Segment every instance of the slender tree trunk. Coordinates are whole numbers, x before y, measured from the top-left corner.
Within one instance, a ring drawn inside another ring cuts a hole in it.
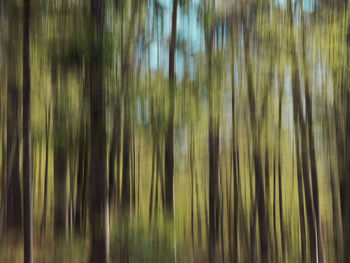
[[[266,210],[264,189],[263,180],[262,167],[262,163],[260,151],[260,137],[257,124],[256,115],[255,101],[255,97],[253,89],[253,84],[251,64],[250,54],[249,47],[249,33],[246,24],[245,18],[243,24],[244,30],[244,36],[245,58],[245,68],[247,77],[248,95],[249,104],[250,110],[250,117],[251,127],[253,135],[253,154],[255,177],[255,189],[257,204],[258,215],[259,223],[260,243],[260,247],[262,262],[269,262],[269,241],[268,224]]]
[[[64,97],[58,85],[57,74],[57,66],[55,61],[52,66],[52,84],[53,82],[54,95],[57,99],[55,102],[53,110],[53,121],[54,143],[54,232],[55,238],[61,237],[65,237],[67,233],[68,217],[67,194],[67,157],[66,142],[65,142],[67,134],[65,128],[65,114],[62,112],[66,111],[60,107],[60,103],[64,102]]]
[[[344,243],[344,263],[350,263],[350,191],[345,191],[343,211],[343,223]],[[350,169],[350,92],[348,89],[347,93],[346,120],[346,135],[345,142],[346,140],[345,155],[345,164],[346,166],[344,170],[347,171],[343,174],[345,186],[344,185],[345,189],[350,189],[350,173],[349,175]]]
[[[195,186],[196,191],[195,194],[197,203],[196,201],[197,222],[198,232],[199,247],[200,246],[202,245],[202,222],[201,217],[199,192],[199,185],[198,180],[199,182],[199,178],[197,174],[198,173],[195,173],[195,177],[196,187]]]
[[[56,146],[54,156],[54,231],[56,237],[66,236],[67,232],[68,220],[68,216],[67,193],[67,164],[66,151],[62,148],[60,146]]]
[[[17,66],[19,61],[18,54],[19,26],[17,19],[18,12],[17,7],[9,7],[9,36],[7,56],[8,65],[7,74],[7,144],[8,142],[7,151],[7,168],[9,168],[10,154],[11,148],[9,144],[14,140],[16,140],[14,156],[12,164],[12,175],[9,174],[9,170],[7,170],[7,181],[10,177],[7,200],[6,223],[6,229],[12,229],[18,232],[21,230],[22,219],[21,202],[21,194],[19,172],[19,132],[18,134],[19,126],[19,106],[18,108],[19,99]]]
[[[85,144],[85,125],[83,119],[82,119],[80,124],[79,139],[78,159],[77,182],[76,198],[75,217],[75,230],[79,232],[83,229],[81,229],[82,221],[82,209],[84,205],[83,202],[83,190],[84,182],[87,178],[84,178],[85,171],[84,170],[85,162],[84,164],[85,157],[85,153],[86,149]]]
[[[91,239],[90,262],[109,262],[109,227],[108,204],[107,178],[106,138],[106,123],[105,100],[105,95],[103,61],[103,40],[104,34],[105,4],[104,0],[91,0],[91,7],[92,19],[96,26],[97,38],[92,44],[89,63],[90,91],[90,123],[91,127],[90,140],[91,144],[90,159],[89,215]]]
[[[121,115],[119,102],[119,98],[117,98],[115,108],[113,121],[112,136],[111,146],[109,158],[109,203],[111,208],[114,201],[115,193],[115,189],[117,186],[117,194],[119,193],[118,189],[119,185],[119,167],[120,145],[120,135],[121,131],[120,118]],[[115,162],[117,161],[117,182],[116,187],[115,184]],[[116,154],[117,156],[117,160],[116,159]]]
[[[233,31],[231,34],[232,36],[231,40],[232,50],[231,49],[232,55],[231,81],[232,87],[232,144],[232,157],[233,171],[232,169],[233,177],[234,197],[233,218],[233,263],[239,262],[238,251],[238,207],[239,201],[238,188],[239,190],[238,183],[239,179],[238,168],[238,149],[236,137],[236,124],[235,107],[236,103],[235,94],[236,94],[235,87],[235,64],[234,47],[233,43],[234,43]],[[231,186],[230,189],[231,192]]]
[[[80,227],[84,230],[84,234],[85,234],[87,223],[86,225],[87,217],[87,205],[88,207],[87,193],[89,185],[88,184],[90,176],[90,174],[89,157],[90,145],[86,145],[86,149],[84,155],[84,160],[83,179],[82,199],[81,205],[82,203],[81,212],[81,221],[82,227]],[[88,141],[85,142],[88,143]]]
[[[326,114],[326,118],[325,122],[326,124],[325,131],[326,137],[328,141],[327,146],[327,155],[329,162],[329,172],[332,201],[332,210],[333,232],[333,236],[334,248],[335,258],[336,262],[341,262],[341,257],[339,251],[340,246],[339,241],[339,222],[338,199],[337,188],[336,186],[335,175],[333,171],[332,161],[331,154],[331,147],[332,139],[330,129],[330,123],[331,121],[328,109],[327,102],[326,100],[326,108],[325,110]]]
[[[298,63],[296,55],[296,46],[294,38],[292,34],[290,40],[291,38],[292,74],[292,87],[293,107],[294,123],[295,127],[297,126],[300,131],[301,161],[302,174],[305,198],[306,212],[307,219],[308,225],[309,239],[310,249],[310,258],[312,263],[317,261],[318,256],[317,253],[317,228],[315,220],[315,214],[311,191],[312,191],[310,183],[309,175],[309,171],[307,141],[306,126],[305,124],[301,107],[301,99],[299,77],[299,72]],[[288,0],[288,10],[290,19],[290,23],[291,33],[293,30],[293,20],[292,7],[291,0]],[[296,130],[295,132],[297,137],[298,130]]]
[[[153,207],[153,203],[154,189],[153,191],[154,186],[154,182],[155,164],[155,153],[156,149],[154,148],[157,147],[153,144],[152,164],[151,179],[150,193],[149,210],[149,224],[150,224],[152,220]]]
[[[41,234],[42,236],[44,232],[46,227],[46,223],[47,205],[47,198],[48,178],[48,171],[49,151],[49,141],[50,121],[50,108],[46,110],[45,123],[45,164],[44,193],[44,198],[43,211],[41,225]]]
[[[195,243],[194,224],[194,158],[193,134],[193,129],[191,125],[190,129],[189,143],[188,141],[188,143],[190,147],[189,151],[189,163],[190,167],[191,183],[191,213],[190,217],[191,223],[191,232],[192,250],[192,254],[194,258],[195,247],[194,244]]]
[[[130,147],[131,149],[130,142],[130,114],[129,95],[129,91],[126,91],[124,103],[125,110],[124,115],[124,119],[123,142],[123,150],[122,183],[122,201],[121,199],[123,209],[128,210],[129,210],[130,206],[131,197],[130,192],[130,157]],[[125,88],[127,89],[128,90],[130,86]]]
[[[306,262],[306,235],[305,224],[304,207],[303,186],[302,177],[301,173],[302,173],[300,161],[300,152],[299,135],[297,125],[298,127],[296,120],[294,120],[295,126],[295,139],[296,149],[297,169],[298,190],[299,207],[300,227],[301,248],[302,262]]]
[[[278,188],[279,200],[279,204],[280,226],[281,238],[282,256],[282,260],[285,261],[285,247],[284,226],[283,205],[282,184],[282,177],[281,156],[281,138],[282,116],[282,104],[283,94],[284,88],[282,83],[284,83],[284,77],[282,77],[282,81],[280,82],[279,103],[278,114],[279,118],[278,131],[278,180],[279,184]]]
[[[208,96],[209,120],[208,140],[209,150],[209,243],[209,262],[217,262],[217,243],[219,235],[219,214],[220,209],[219,186],[219,119],[214,112],[214,98],[212,81],[212,58],[213,46],[214,32],[212,28],[208,28],[206,34],[207,65],[208,70],[207,74]]]
[[[166,133],[165,144],[165,190],[166,194],[165,207],[167,212],[170,217],[173,217],[174,209],[174,188],[174,181],[173,183],[174,175],[174,125],[175,103],[176,76],[175,75],[175,56],[176,46],[177,24],[177,12],[178,0],[173,0],[172,19],[171,35],[169,53],[169,80],[170,100],[168,125]]]
[[[122,64],[122,83],[124,91],[124,111],[123,144],[123,154],[122,177],[122,183],[121,204],[124,211],[129,211],[130,207],[131,197],[131,147],[132,146],[131,139],[131,122],[132,118],[131,114],[132,100],[132,96],[131,91],[133,83],[131,71],[131,67],[133,55],[134,35],[135,27],[136,23],[134,22],[137,16],[139,5],[137,1],[132,1],[132,12],[130,22],[131,26],[132,25],[126,40],[126,47],[123,47]],[[124,23],[123,12],[122,14],[122,25]],[[124,34],[122,30],[122,40],[123,42]],[[122,47],[124,44],[122,41]]]
[[[132,177],[131,198],[133,207],[134,207],[134,211],[136,211],[136,181],[135,156],[135,147],[136,149],[135,142],[135,127],[134,118],[134,114],[132,111],[132,165],[131,169]]]
[[[24,263],[33,263],[33,240],[32,195],[32,187],[31,164],[31,137],[30,133],[31,111],[30,84],[30,43],[29,32],[30,24],[29,26],[30,16],[30,0],[24,0],[23,11],[24,15],[23,18],[23,169],[23,209],[24,241]]]
[[[7,169],[8,169],[9,177],[7,181],[5,182],[3,182],[3,186],[1,200],[0,223],[0,240],[1,240],[3,228],[4,228],[4,222],[5,210],[6,206],[7,198],[9,187],[9,181],[11,181],[12,172],[14,156],[15,154],[16,143],[18,143],[18,141],[14,140],[16,138],[13,138],[13,140],[11,143],[11,148],[9,156],[8,155],[9,161],[9,165]]]
[[[75,154],[72,153],[72,155],[70,158],[69,168],[69,172],[70,178],[69,176],[70,182],[69,188],[70,190],[69,211],[69,219],[68,226],[69,234],[72,234],[73,232],[73,222],[75,222],[75,204],[74,200],[75,194],[75,168],[76,164],[75,159]]]
[[[274,149],[273,160],[273,226],[274,242],[275,262],[278,262],[278,245],[276,219],[276,154]]]
[[[306,61],[307,57],[306,52],[306,26],[304,20],[304,12],[302,8],[301,10],[302,37],[302,56],[304,76],[305,100],[308,138],[309,152],[311,173],[312,191],[312,197],[314,209],[316,225],[316,239],[317,243],[318,259],[320,263],[324,263],[325,259],[322,237],[321,225],[319,211],[319,197],[318,180],[316,162],[315,146],[313,132],[312,107],[311,90],[309,80],[309,72],[308,67]],[[301,6],[303,6],[303,0],[300,1]]]
[[[294,106],[296,104],[295,92],[293,94],[293,112],[294,128],[295,146],[297,166],[298,193],[299,205],[300,229],[301,246],[301,250],[302,262],[306,262],[306,240],[304,208],[303,186],[302,177],[302,173],[300,157],[299,129],[299,120],[296,106]],[[293,92],[294,90],[294,83],[298,84],[299,79],[298,72],[295,72],[294,63],[292,63],[292,86]],[[290,20],[290,29],[293,33],[293,19],[291,2],[292,1],[288,0],[288,8]],[[295,55],[295,50],[292,50],[292,62],[296,59],[294,57]],[[294,44],[294,40],[291,36],[292,44]],[[294,45],[291,46],[295,49]]]

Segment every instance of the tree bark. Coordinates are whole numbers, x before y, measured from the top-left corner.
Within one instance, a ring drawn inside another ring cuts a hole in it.
[[[58,85],[57,64],[54,62],[52,66],[52,80],[54,96],[58,99],[54,102],[53,115],[54,148],[54,232],[55,238],[65,237],[67,233],[68,217],[67,194],[67,163],[66,138],[65,119],[64,108],[59,105],[64,103],[64,97]]]
[[[318,244],[317,239],[317,228],[315,220],[315,215],[314,204],[312,198],[310,181],[309,174],[309,170],[306,127],[302,112],[301,103],[300,83],[298,63],[296,53],[296,47],[295,40],[293,36],[291,36],[291,46],[292,68],[292,89],[293,105],[294,125],[298,128],[300,132],[301,162],[302,174],[305,198],[306,212],[307,219],[308,225],[309,239],[310,249],[310,258],[312,263],[317,261],[318,256],[317,253],[317,248]],[[288,0],[288,11],[290,19],[290,24],[291,32],[293,29],[293,20],[292,7],[291,0]],[[295,130],[295,137],[298,133],[298,130]]]
[[[175,75],[175,56],[176,46],[177,24],[177,12],[178,0],[173,0],[172,19],[171,35],[169,53],[169,82],[170,100],[168,120],[168,125],[166,133],[165,144],[165,191],[166,195],[165,206],[167,212],[170,217],[173,217],[174,209],[174,188],[173,182],[174,178],[174,125],[175,103],[176,76]]]
[[[108,204],[107,178],[106,138],[106,124],[105,101],[105,96],[103,61],[104,47],[103,42],[104,34],[105,4],[104,0],[91,0],[91,9],[93,24],[96,28],[97,39],[93,41],[90,53],[89,67],[90,87],[90,123],[91,127],[90,137],[91,149],[90,153],[89,204],[89,216],[91,239],[90,262],[109,262],[109,227]]]
[[[302,56],[304,76],[305,101],[307,128],[307,132],[309,151],[311,173],[312,191],[312,197],[315,215],[317,247],[318,255],[318,259],[320,263],[324,263],[325,259],[322,237],[322,233],[319,210],[319,198],[318,179],[316,162],[315,145],[313,133],[312,107],[312,95],[309,80],[309,72],[306,60],[307,59],[306,50],[306,27],[304,19],[304,12],[301,8],[301,15],[302,37]],[[301,6],[303,6],[303,0],[300,1]]]
[[[278,180],[279,184],[278,188],[279,200],[279,206],[280,224],[281,240],[282,256],[282,260],[285,261],[285,247],[284,226],[283,205],[282,184],[282,176],[281,155],[281,140],[282,118],[282,108],[283,92],[284,88],[283,85],[284,81],[284,77],[282,77],[282,81],[280,82],[279,103],[278,114],[279,118],[278,131]]]
[[[6,229],[12,229],[18,232],[21,230],[22,219],[21,202],[21,194],[19,172],[19,123],[18,104],[19,100],[18,83],[18,70],[17,66],[19,61],[18,54],[19,54],[18,49],[19,48],[17,43],[19,39],[19,25],[17,22],[18,11],[16,6],[9,9],[9,36],[7,56],[8,67],[7,72],[7,151],[7,157],[6,159],[7,163],[6,167],[9,169],[10,155],[11,148],[9,144],[15,140],[15,150],[12,165],[11,176],[8,169],[7,172],[7,181],[10,177],[7,200],[6,225]]]
[[[85,146],[85,125],[83,120],[82,119],[80,124],[79,141],[78,160],[77,181],[76,199],[75,214],[75,230],[79,232],[81,231],[82,219],[82,210],[84,205],[83,196],[84,181],[86,180],[85,175],[84,167],[85,165],[85,151],[87,150]]]
[[[31,111],[30,84],[30,40],[29,36],[30,20],[30,0],[24,0],[23,11],[24,15],[23,24],[23,169],[23,209],[24,241],[24,263],[33,263],[33,234],[32,201],[32,187],[31,164],[31,137],[30,133]]]
[[[45,128],[45,165],[44,192],[44,198],[43,211],[41,225],[40,230],[41,228],[41,235],[43,235],[44,230],[45,232],[46,224],[47,204],[47,198],[48,178],[48,171],[49,151],[49,141],[50,121],[50,107],[46,112],[45,121],[46,119]]]
[[[264,189],[263,180],[262,167],[262,163],[260,149],[260,135],[258,129],[257,120],[256,118],[255,97],[253,89],[253,84],[251,64],[250,54],[249,47],[249,34],[245,18],[243,18],[244,38],[245,60],[245,67],[247,79],[248,92],[248,96],[250,112],[250,117],[251,127],[253,135],[253,154],[255,177],[255,189],[259,223],[260,243],[260,247],[262,262],[269,262],[269,241],[268,224],[266,210]]]
[[[109,158],[109,203],[111,208],[111,204],[114,202],[115,194],[115,188],[117,188],[117,203],[119,199],[118,197],[119,191],[119,170],[120,148],[120,138],[121,130],[120,119],[121,113],[120,109],[119,98],[117,98],[114,113],[112,133],[112,137],[110,153]],[[117,162],[117,172],[116,174],[117,178],[115,178],[115,162]],[[114,182],[117,181],[117,183]]]

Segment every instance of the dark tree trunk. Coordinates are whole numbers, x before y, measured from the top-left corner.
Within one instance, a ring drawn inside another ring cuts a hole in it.
[[[302,262],[306,262],[306,233],[305,226],[304,205],[303,188],[301,163],[300,156],[299,128],[299,121],[298,110],[296,105],[297,101],[296,94],[294,86],[298,84],[299,79],[298,72],[294,69],[295,65],[295,58],[296,54],[295,53],[295,49],[294,38],[290,36],[292,44],[291,50],[292,60],[292,72],[291,70],[292,78],[292,86],[293,94],[292,92],[293,102],[293,113],[295,140],[295,146],[297,166],[298,193],[299,205],[300,229],[301,246],[301,250]],[[290,21],[290,28],[293,29],[293,18],[291,1],[288,0],[288,9]]]
[[[235,94],[236,94],[235,87],[235,67],[234,44],[233,46],[234,40],[234,35],[233,37],[234,32],[231,32],[232,37],[231,39],[232,51],[231,49],[232,55],[232,62],[231,60],[232,66],[231,70],[232,98],[232,164],[233,168],[232,172],[233,176],[233,184],[234,192],[233,196],[234,200],[233,215],[233,248],[232,246],[233,262],[235,263],[239,261],[238,252],[238,211],[239,197],[238,190],[239,192],[238,181],[239,183],[238,164],[239,161],[238,156],[238,149],[236,137],[237,130],[236,128],[236,124],[235,107],[236,103]],[[230,187],[230,191],[233,189]],[[231,202],[231,197],[230,200]]]
[[[328,141],[327,146],[327,157],[329,161],[329,168],[328,166],[329,172],[332,202],[332,210],[333,236],[334,248],[335,258],[336,262],[341,262],[341,256],[339,252],[340,251],[339,236],[339,221],[338,198],[338,194],[337,189],[339,189],[339,185],[338,187],[336,186],[335,175],[333,171],[332,161],[331,156],[331,148],[332,140],[330,126],[331,121],[328,109],[327,101],[326,103],[326,110],[325,108],[326,116],[326,120],[325,134]]]
[[[78,157],[77,184],[76,197],[75,218],[75,229],[79,232],[81,231],[82,219],[82,209],[84,205],[83,200],[83,194],[84,182],[86,179],[84,175],[85,175],[84,167],[85,165],[85,151],[87,150],[85,146],[85,125],[83,120],[81,120],[79,136],[79,144]]]
[[[315,216],[314,205],[311,192],[312,192],[309,175],[309,165],[307,143],[307,135],[305,122],[303,116],[301,101],[299,70],[296,52],[296,47],[295,40],[293,36],[291,36],[292,76],[292,89],[293,105],[294,125],[299,128],[295,132],[297,137],[298,131],[300,131],[301,163],[303,183],[304,189],[306,210],[306,214],[308,225],[309,238],[310,250],[310,259],[312,263],[317,261],[317,228],[315,220]],[[293,28],[293,20],[292,7],[291,0],[288,0],[288,10],[290,19],[290,27]]]
[[[189,161],[190,165],[191,185],[191,213],[190,217],[191,223],[191,232],[192,238],[191,236],[192,246],[192,253],[194,258],[194,252],[195,248],[194,245],[195,241],[194,226],[194,152],[193,133],[193,128],[191,125],[190,130],[190,134],[188,143],[190,147],[189,150]]]
[[[84,161],[83,180],[82,199],[81,205],[82,203],[81,212],[81,222],[82,226],[81,227],[85,234],[87,223],[86,225],[87,217],[87,208],[88,206],[87,193],[89,185],[90,171],[89,160],[89,156],[90,144],[89,146],[88,141],[86,141],[86,148],[84,155]]]
[[[343,214],[343,223],[344,243],[344,263],[350,263],[350,191],[345,191],[344,197]],[[345,184],[344,189],[350,189],[350,132],[350,92],[347,90],[347,95],[346,118],[346,126],[345,130],[346,134],[345,161],[346,166],[344,170],[347,172],[343,174]]]
[[[131,196],[132,202],[134,209],[135,212],[136,210],[136,171],[135,166],[136,168],[135,162],[136,160],[135,155],[136,155],[135,152],[136,145],[135,144],[135,127],[134,116],[134,112],[132,115],[132,172],[132,181]]]
[[[217,244],[219,232],[219,211],[220,207],[219,188],[219,121],[217,117],[214,113],[214,101],[212,79],[212,59],[213,41],[214,33],[212,28],[208,28],[206,34],[207,65],[208,69],[207,75],[208,91],[209,125],[209,134],[208,138],[209,152],[209,236],[209,240],[208,244],[209,248],[209,262],[217,262]]]
[[[60,88],[57,84],[57,66],[54,61],[52,68],[52,82],[53,86],[54,94],[57,99],[54,104],[53,113],[53,121],[54,143],[54,233],[55,237],[65,237],[67,233],[68,217],[67,194],[67,159],[66,142],[65,121],[65,115],[63,112],[66,110],[61,107],[59,103],[64,99],[61,93]]]
[[[56,237],[64,237],[67,233],[68,217],[67,194],[67,162],[66,151],[60,146],[56,145],[54,153],[54,232]]]
[[[109,157],[109,203],[111,208],[113,201],[114,203],[115,192],[115,188],[117,188],[117,203],[119,199],[118,197],[119,191],[119,170],[120,148],[120,140],[121,128],[120,121],[121,113],[120,109],[119,98],[117,98],[115,108],[113,121],[112,136],[111,147]],[[117,162],[117,172],[116,174],[117,178],[115,178],[115,162]],[[116,179],[117,183],[115,184]]]
[[[121,205],[124,211],[128,211],[130,209],[131,195],[131,151],[131,116],[132,96],[131,91],[133,82],[131,72],[131,67],[133,55],[133,46],[135,26],[137,24],[134,22],[137,16],[139,5],[137,1],[132,1],[132,12],[130,22],[132,25],[126,40],[127,45],[123,48],[122,53],[122,67],[121,65],[122,73],[121,80],[124,91],[124,109],[123,144],[123,157],[122,174]],[[122,12],[122,28],[124,24],[124,16]],[[123,41],[123,30],[122,33],[122,46],[124,45]]]
[[[302,56],[304,76],[305,102],[306,110],[307,132],[309,151],[311,173],[311,177],[312,189],[311,187],[312,194],[312,198],[314,209],[316,228],[316,238],[318,253],[318,259],[320,263],[322,263],[325,261],[322,237],[321,225],[319,211],[319,196],[318,181],[316,161],[315,146],[313,132],[312,107],[311,90],[309,80],[309,72],[306,60],[307,59],[306,50],[306,31],[304,19],[304,13],[302,9],[301,10],[302,38]],[[303,5],[303,0],[301,0],[301,5]]]
[[[274,149],[273,160],[273,226],[274,242],[274,246],[275,262],[278,262],[278,245],[276,219],[276,154]]]
[[[173,184],[174,174],[174,125],[175,103],[176,76],[175,75],[175,59],[177,27],[177,12],[178,0],[173,0],[172,18],[171,37],[170,41],[169,58],[169,79],[170,99],[169,114],[168,125],[166,133],[165,142],[165,191],[166,195],[165,206],[167,212],[169,216],[173,217],[174,195],[174,188]]]
[[[152,163],[151,180],[150,193],[149,210],[149,224],[150,224],[152,220],[153,206],[154,187],[154,181],[155,165],[155,157],[156,153],[155,144],[154,142],[152,149],[153,147],[152,153]]]
[[[48,178],[48,171],[49,151],[49,141],[50,121],[50,107],[47,111],[46,109],[45,124],[45,165],[44,192],[44,199],[43,210],[41,226],[41,235],[43,235],[44,230],[45,232],[46,224],[47,204],[47,198]]]
[[[299,135],[298,128],[297,119],[295,116],[294,120],[295,126],[294,131],[295,129],[295,142],[296,146],[295,146],[297,165],[297,171],[298,191],[299,207],[300,227],[301,249],[302,263],[306,262],[306,237],[304,209],[303,185],[302,178],[302,173],[300,157],[300,152]],[[294,111],[293,115],[296,114]]]
[[[250,112],[250,117],[251,127],[253,134],[253,154],[255,177],[255,190],[258,214],[259,223],[260,243],[260,247],[262,262],[269,262],[269,239],[268,224],[266,210],[264,188],[261,154],[260,151],[260,135],[258,129],[256,115],[256,110],[255,97],[253,89],[253,84],[251,64],[250,54],[249,47],[249,34],[248,29],[246,23],[246,18],[243,18],[244,36],[245,58],[245,66],[247,82],[248,92],[248,96]]]
[[[283,205],[282,184],[282,178],[281,157],[281,137],[282,117],[282,106],[283,92],[284,88],[283,85],[284,81],[284,77],[282,77],[282,81],[280,82],[279,103],[278,114],[279,118],[278,131],[278,180],[279,184],[278,188],[279,200],[279,204],[280,224],[281,238],[282,256],[282,260],[285,261],[285,247],[284,226]]]
[[[29,26],[30,16],[30,0],[24,0],[23,11],[24,15],[23,18],[23,169],[23,209],[24,241],[24,263],[33,263],[33,227],[32,210],[32,187],[31,164],[31,137],[30,133],[31,111],[30,84],[30,45],[29,32],[30,24]]]
[[[8,56],[7,83],[7,160],[7,169],[9,169],[10,154],[11,148],[10,144],[15,140],[15,150],[12,165],[11,175],[9,174],[9,170],[7,170],[7,178],[9,185],[6,208],[7,208],[6,217],[6,229],[12,229],[17,232],[21,230],[22,219],[21,204],[21,197],[19,173],[19,121],[18,107],[19,95],[17,78],[18,80],[17,67],[19,61],[18,54],[19,26],[17,19],[18,12],[17,7],[14,7],[9,10],[9,36],[7,56]]]
[[[105,5],[104,0],[91,0],[91,7],[92,19],[96,27],[96,31],[97,37],[92,44],[90,52],[89,68],[90,88],[90,123],[91,127],[90,138],[90,153],[89,202],[89,218],[91,238],[90,258],[90,262],[109,262],[109,228],[108,205],[107,180],[106,138],[105,93],[103,70],[103,41],[104,33]]]
[[[131,168],[130,161],[130,148],[131,150],[130,135],[131,130],[130,127],[130,115],[129,94],[129,90],[128,92],[129,87],[126,87],[125,102],[124,101],[125,105],[124,119],[123,142],[123,150],[122,183],[122,198],[121,202],[122,204],[122,208],[125,210],[129,210],[130,206],[131,197],[130,192],[130,166]]]

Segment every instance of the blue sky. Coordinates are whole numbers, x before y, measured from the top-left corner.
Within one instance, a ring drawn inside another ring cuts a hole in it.
[[[182,12],[180,7],[178,7],[177,32],[177,37],[183,39],[188,44],[187,48],[191,54],[197,53],[201,48],[204,49],[204,34],[198,19],[197,10],[200,0],[193,0],[189,13],[185,14]],[[171,28],[172,0],[157,0],[164,8],[164,31],[162,36],[159,35],[159,47],[157,47],[157,42],[155,38],[150,45],[150,65],[152,70],[157,70],[158,56],[157,48],[159,48],[159,66],[167,75],[168,71],[168,56],[169,52],[168,47],[168,41],[170,38]],[[183,76],[185,59],[181,52],[176,52],[176,73],[177,79],[181,79]],[[312,11],[315,0],[303,0],[303,9],[307,12]],[[193,57],[190,56],[189,61],[190,69],[190,73],[193,74],[194,62]],[[287,0],[275,0],[276,5],[280,5],[286,7]],[[152,21],[153,15],[153,4],[150,8],[150,18]],[[296,0],[292,0],[293,4]]]

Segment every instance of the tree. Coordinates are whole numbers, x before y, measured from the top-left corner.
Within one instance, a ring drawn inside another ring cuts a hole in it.
[[[9,5],[9,16],[8,29],[9,35],[7,55],[8,68],[7,73],[7,150],[7,178],[9,185],[7,200],[6,227],[8,229],[12,229],[16,231],[20,231],[22,222],[21,201],[21,196],[19,172],[19,103],[18,67],[19,60],[17,51],[19,38],[19,25],[17,21],[18,11],[16,4]],[[11,144],[15,139],[15,149],[11,172],[9,171],[10,165],[10,160]]]
[[[209,150],[209,231],[209,238],[208,242],[209,254],[209,262],[217,262],[217,243],[219,231],[219,211],[220,207],[219,188],[219,119],[215,112],[215,107],[216,107],[214,95],[213,74],[213,49],[214,35],[216,27],[216,21],[210,20],[210,13],[213,6],[208,2],[206,2],[205,11],[205,41],[207,57],[206,55],[207,73],[209,120],[208,132],[209,134],[208,142]]]
[[[109,226],[108,205],[107,182],[107,174],[106,167],[107,163],[106,152],[106,124],[105,101],[105,92],[103,72],[103,52],[105,9],[105,5],[104,0],[91,0],[92,30],[97,36],[91,40],[91,46],[88,64],[89,69],[90,87],[90,124],[92,128],[90,132],[90,146],[91,144],[90,159],[89,216],[91,239],[90,262],[109,262]]]
[[[262,262],[269,262],[269,242],[268,219],[266,211],[265,197],[263,181],[262,168],[262,164],[260,148],[260,135],[258,129],[259,126],[256,114],[256,102],[255,95],[253,89],[253,79],[252,66],[250,54],[250,32],[247,19],[245,15],[242,15],[243,25],[244,48],[245,64],[245,69],[247,82],[248,96],[248,100],[250,112],[250,123],[253,135],[253,159],[254,163],[255,185],[255,192],[257,205],[259,224],[260,243],[260,247]]]
[[[298,178],[301,173],[303,181],[298,179],[299,194],[299,202],[300,216],[303,216],[303,204],[301,203],[303,198],[301,187],[303,186],[305,197],[306,215],[308,226],[311,262],[317,262],[317,233],[315,221],[315,211],[311,193],[311,188],[309,176],[309,170],[306,127],[302,111],[300,85],[299,69],[297,60],[295,39],[291,33],[291,42],[292,80],[292,88],[293,108],[293,112],[295,135],[296,141],[295,139],[298,161],[300,156],[301,168],[299,167]],[[291,0],[288,0],[288,16],[289,14],[291,32],[293,31],[293,17]],[[301,231],[305,231],[303,224],[303,218],[301,218]],[[301,233],[302,237],[302,243],[304,243],[303,238],[305,241],[305,233]],[[305,260],[305,252],[302,252],[303,256],[303,260]],[[306,249],[303,245],[301,249]],[[299,142],[300,144],[300,154],[299,151]],[[300,142],[298,137],[300,133]]]
[[[54,62],[52,66],[52,80],[55,98],[57,98],[54,103],[53,114],[53,122],[54,144],[54,233],[56,238],[67,235],[68,216],[67,197],[67,153],[65,145],[66,145],[67,136],[65,124],[66,119],[64,113],[65,101],[59,86],[57,84],[57,64]]]
[[[44,198],[43,211],[41,224],[40,228],[41,234],[42,235],[45,230],[46,226],[47,203],[47,199],[48,179],[48,171],[49,151],[49,142],[50,122],[50,107],[46,109],[45,122],[45,166],[44,185]]]
[[[178,0],[173,0],[172,15],[171,33],[169,53],[169,90],[170,102],[168,120],[168,126],[166,131],[165,146],[165,191],[166,195],[165,206],[167,211],[169,215],[173,215],[174,211],[174,181],[173,183],[174,177],[174,125],[175,103],[176,75],[175,77],[175,52],[176,48],[177,14]]]
[[[24,263],[33,263],[33,223],[32,212],[33,214],[32,205],[32,186],[31,163],[31,134],[30,130],[31,114],[30,82],[30,41],[29,37],[30,19],[30,0],[24,0],[23,11],[24,18],[23,21],[23,208],[24,240]]]

